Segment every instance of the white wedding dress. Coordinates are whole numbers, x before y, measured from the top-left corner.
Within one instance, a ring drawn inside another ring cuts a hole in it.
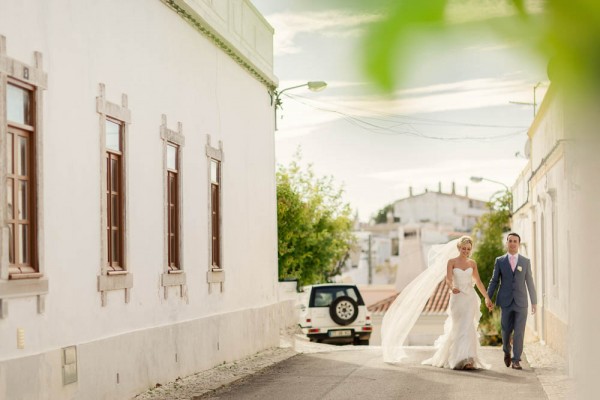
[[[382,353],[384,361],[388,363],[399,363],[407,357],[403,344],[421,313],[427,301],[440,281],[446,276],[446,267],[449,259],[458,256],[457,240],[453,240],[443,245],[434,245],[428,253],[428,268],[403,289],[384,316],[381,329],[382,339]],[[480,300],[473,287],[472,268],[465,270],[453,270],[454,285],[460,289],[461,293],[451,295],[448,316],[444,326],[444,334],[439,337],[435,343],[436,352],[433,357],[423,362],[425,364],[449,368],[462,368],[468,361],[476,368],[491,368],[479,355],[480,346],[478,339],[477,327],[481,316],[480,308]]]
[[[421,364],[453,369],[462,369],[468,363],[474,368],[489,369],[490,365],[486,364],[479,354],[480,345],[477,329],[481,316],[480,307],[481,301],[474,288],[473,276],[473,268],[464,269],[454,268],[453,273],[454,287],[459,289],[460,293],[452,294],[450,298],[448,313],[449,314],[444,326],[444,333],[435,342],[436,351],[432,358],[425,360]]]

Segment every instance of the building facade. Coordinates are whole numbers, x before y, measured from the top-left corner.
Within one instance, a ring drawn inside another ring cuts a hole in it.
[[[409,224],[413,225],[432,224],[449,231],[470,232],[476,223],[479,217],[486,212],[486,202],[470,198],[465,194],[464,196],[456,193],[453,185],[452,193],[441,192],[441,184],[438,192],[428,191],[417,195],[413,195],[411,190],[409,197],[398,200],[394,203],[394,210],[393,215],[403,225]]]
[[[278,345],[281,306],[278,301],[276,203],[273,109],[269,95],[278,84],[273,72],[273,30],[248,0],[201,1],[197,0],[118,1],[12,0],[0,2],[0,172],[4,181],[0,188],[1,251],[0,265],[0,399],[126,399],[150,387]]]
[[[572,183],[569,171],[574,155],[572,131],[568,130],[568,121],[565,117],[565,109],[561,98],[554,87],[550,87],[528,133],[527,153],[529,161],[513,186],[513,213],[512,222],[513,230],[521,234],[522,240],[521,252],[532,260],[538,299],[538,311],[535,316],[530,316],[528,327],[535,336],[564,356],[568,357],[568,346],[569,326],[572,321],[570,306],[573,302],[572,283],[572,246],[574,228],[571,219],[577,190]]]

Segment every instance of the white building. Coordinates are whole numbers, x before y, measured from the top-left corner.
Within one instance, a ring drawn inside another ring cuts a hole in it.
[[[278,345],[280,306],[278,302],[276,213],[273,107],[270,97],[278,81],[273,74],[272,29],[248,0],[195,1],[191,0],[80,0],[2,0],[0,6],[0,169],[3,178],[0,188],[1,243],[0,286],[0,399],[126,399],[152,386]]]
[[[369,284],[382,285],[390,284],[394,282],[399,258],[398,245],[398,229],[390,231],[384,231],[370,230],[380,225],[368,226],[363,229],[370,229],[354,232],[357,243],[351,251],[349,258],[342,269],[342,274],[341,279],[348,282],[352,282],[365,285]]]
[[[572,97],[552,84],[529,131],[529,162],[514,185],[514,203],[513,230],[523,234],[521,251],[532,258],[538,297],[538,312],[527,325],[539,339],[566,357],[570,373],[574,376],[577,383],[570,397],[585,399],[593,397],[597,390],[599,349],[595,344],[599,327],[597,292],[600,271],[596,265],[597,249],[600,238],[600,225],[598,178],[600,168],[598,127],[599,121],[597,92],[588,97]]]
[[[513,186],[513,230],[519,233],[522,238],[521,252],[532,259],[538,298],[538,313],[527,326],[542,340],[566,357],[570,320],[570,305],[572,301],[571,284],[571,246],[573,227],[569,217],[574,205],[575,187],[569,179],[569,161],[575,157],[572,141],[565,117],[564,106],[554,87],[550,87],[537,115],[528,133],[529,138],[527,150],[529,161]]]
[[[463,195],[456,194],[454,184],[453,184],[451,193],[445,193],[441,191],[441,183],[437,192],[429,191],[413,196],[411,188],[409,197],[398,200],[394,203],[394,216],[402,225],[411,224],[433,224],[446,230],[452,230],[462,232],[470,232],[476,223],[479,217],[486,212],[486,202],[469,198],[467,194]]]

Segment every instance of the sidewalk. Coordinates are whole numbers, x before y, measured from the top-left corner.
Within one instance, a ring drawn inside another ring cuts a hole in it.
[[[355,346],[334,346],[310,342],[293,329],[281,335],[279,348],[269,349],[236,362],[220,365],[209,370],[204,371],[149,390],[136,396],[133,400],[195,400],[222,387],[247,378],[298,354],[353,350]],[[527,361],[534,371],[543,388],[549,400],[563,400],[569,398],[571,380],[567,374],[565,361],[547,346],[536,343],[527,343],[524,350]]]
[[[539,380],[549,400],[562,400],[572,398],[572,387],[573,381],[568,374],[566,361],[553,350],[549,347],[538,342],[533,343],[526,343],[524,347],[524,352],[528,362],[533,369]]]
[[[296,355],[298,352],[294,343],[296,334],[295,329],[284,333],[280,338],[280,347],[263,351],[238,361],[217,366],[211,369],[200,372],[164,385],[160,385],[134,397],[134,400],[193,400],[198,399],[203,395],[253,375],[258,372]]]

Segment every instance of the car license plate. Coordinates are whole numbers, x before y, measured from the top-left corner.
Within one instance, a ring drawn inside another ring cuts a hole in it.
[[[333,331],[329,331],[328,333],[329,337],[348,337],[352,335],[352,331],[350,330],[337,330]]]

